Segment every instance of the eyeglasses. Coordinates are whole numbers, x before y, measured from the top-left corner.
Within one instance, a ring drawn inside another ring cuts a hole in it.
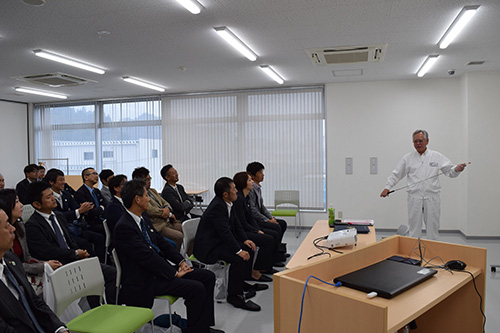
[[[97,172],[94,172],[86,174],[86,176],[93,175],[98,175],[98,173]]]

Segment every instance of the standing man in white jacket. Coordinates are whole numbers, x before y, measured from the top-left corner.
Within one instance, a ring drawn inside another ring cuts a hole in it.
[[[422,219],[426,226],[427,238],[432,239],[437,239],[439,235],[440,211],[440,195],[441,187],[438,175],[443,174],[451,178],[457,177],[465,168],[466,164],[453,165],[449,159],[441,153],[427,149],[429,138],[427,131],[423,130],[416,130],[413,134],[413,144],[416,150],[405,155],[401,160],[388,178],[384,189],[380,195],[382,197],[387,197],[392,189],[402,178],[407,177],[408,207],[408,220],[410,229],[409,233],[410,237],[421,237],[422,229]]]

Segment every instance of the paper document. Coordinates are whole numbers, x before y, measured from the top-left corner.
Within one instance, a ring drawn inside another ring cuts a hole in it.
[[[341,222],[353,225],[368,225],[373,226],[374,224],[374,220],[366,219],[367,220],[357,219],[345,219]]]

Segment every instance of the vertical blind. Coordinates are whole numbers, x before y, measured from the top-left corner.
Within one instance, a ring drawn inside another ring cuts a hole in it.
[[[265,165],[265,178],[262,184],[265,203],[269,208],[274,206],[274,190],[299,190],[301,194],[301,208],[306,209],[325,209],[325,145],[323,91],[322,87],[197,94],[137,99],[70,104],[34,105],[35,158],[69,158],[69,174],[76,175],[89,166],[101,170],[109,167],[117,174],[122,173],[130,177],[134,168],[143,166],[151,170],[152,186],[161,190],[164,183],[159,173],[163,165],[172,164],[179,171],[180,181],[187,189],[209,189],[206,199],[213,198],[213,185],[217,179],[223,176],[231,177],[239,171],[244,171],[249,162],[258,161]],[[66,161],[47,161],[48,168],[56,167],[66,172]]]
[[[179,172],[181,183],[188,188],[206,188],[213,192],[213,185],[218,178],[224,176],[232,177],[236,173],[244,170],[249,162],[258,161],[265,165],[265,181],[261,184],[266,206],[274,207],[274,190],[301,190],[301,207],[308,209],[324,209],[325,195],[325,153],[324,130],[323,88],[311,88],[269,91],[259,91],[191,96],[164,97],[162,101],[163,115],[165,163],[172,163]]]

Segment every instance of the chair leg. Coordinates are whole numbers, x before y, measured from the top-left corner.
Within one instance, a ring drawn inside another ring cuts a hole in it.
[[[295,234],[296,238],[300,238],[298,237],[301,235],[301,231],[300,226],[301,228],[300,212],[297,212],[296,216],[295,217]],[[297,222],[298,220],[298,224]]]

